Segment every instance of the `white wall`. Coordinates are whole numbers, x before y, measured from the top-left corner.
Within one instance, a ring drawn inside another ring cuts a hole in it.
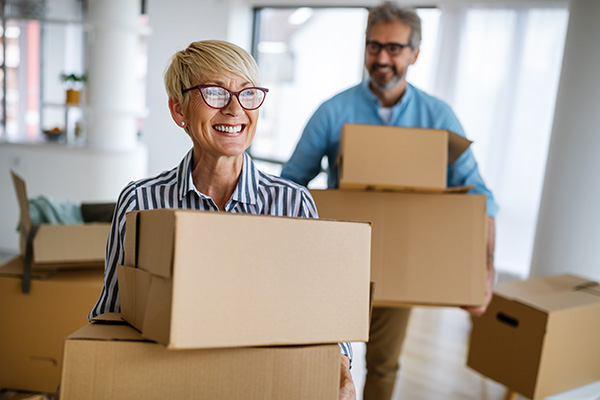
[[[596,23],[600,15],[600,3],[596,0],[572,0],[562,70],[558,93],[553,126],[532,260],[531,274],[535,276],[569,272],[600,280],[600,253],[598,249],[600,242],[600,216],[597,205],[600,197],[600,159],[598,155],[600,148],[600,80],[597,75],[600,68],[600,53],[597,46],[600,41],[600,26]]]
[[[191,142],[184,130],[178,127],[171,119],[167,104],[168,100],[163,81],[163,74],[172,55],[177,51],[184,49],[193,41],[212,39],[229,40],[249,50],[252,18],[251,10],[236,2],[229,0],[198,1],[176,0],[167,1],[161,0],[148,0],[147,8],[152,35],[149,39],[148,51],[147,104],[149,114],[144,123],[142,141],[147,144],[149,151],[149,161],[148,174],[153,175],[177,165],[183,156],[191,147]]]
[[[0,205],[0,252],[15,253],[19,252],[17,227],[19,220],[19,209],[10,173],[11,168],[16,171],[26,182],[29,198],[44,195],[58,199],[79,202],[114,202],[122,188],[130,181],[145,176],[147,160],[146,148],[139,146],[132,150],[123,152],[109,152],[80,148],[73,148],[62,145],[36,145],[2,144],[0,148],[0,182]]]

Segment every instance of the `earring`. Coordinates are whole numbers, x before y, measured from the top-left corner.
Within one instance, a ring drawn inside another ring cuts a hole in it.
[[[183,127],[185,126],[185,121],[181,121],[180,125]]]

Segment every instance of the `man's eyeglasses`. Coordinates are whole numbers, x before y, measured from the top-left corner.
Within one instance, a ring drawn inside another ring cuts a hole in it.
[[[182,90],[182,94],[194,89],[198,89],[205,103],[211,108],[220,109],[227,107],[231,101],[233,96],[237,97],[239,103],[245,110],[254,110],[259,108],[263,102],[269,89],[258,87],[250,87],[237,92],[233,92],[220,86],[214,85],[198,85]]]
[[[383,48],[391,56],[396,56],[400,54],[404,48],[408,47],[412,48],[411,44],[403,44],[392,42],[386,43],[382,43],[375,41],[366,41],[366,49],[369,55],[378,55]]]

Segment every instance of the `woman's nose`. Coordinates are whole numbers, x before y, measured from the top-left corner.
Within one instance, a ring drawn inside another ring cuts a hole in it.
[[[239,101],[237,97],[238,96],[232,95],[232,97],[230,100],[229,104],[222,109],[223,112],[233,115],[238,115],[239,113],[244,111],[244,110]]]

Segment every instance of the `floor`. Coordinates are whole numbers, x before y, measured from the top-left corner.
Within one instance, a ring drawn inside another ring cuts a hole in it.
[[[426,400],[503,400],[507,391],[504,387],[484,377],[466,366],[466,360],[468,349],[468,339],[471,323],[467,313],[457,308],[415,308],[412,314],[406,341],[401,359],[401,370],[396,385],[393,399]],[[362,400],[362,389],[365,371],[364,358],[365,347],[363,343],[353,343],[354,357],[352,372],[358,395],[358,400]]]

